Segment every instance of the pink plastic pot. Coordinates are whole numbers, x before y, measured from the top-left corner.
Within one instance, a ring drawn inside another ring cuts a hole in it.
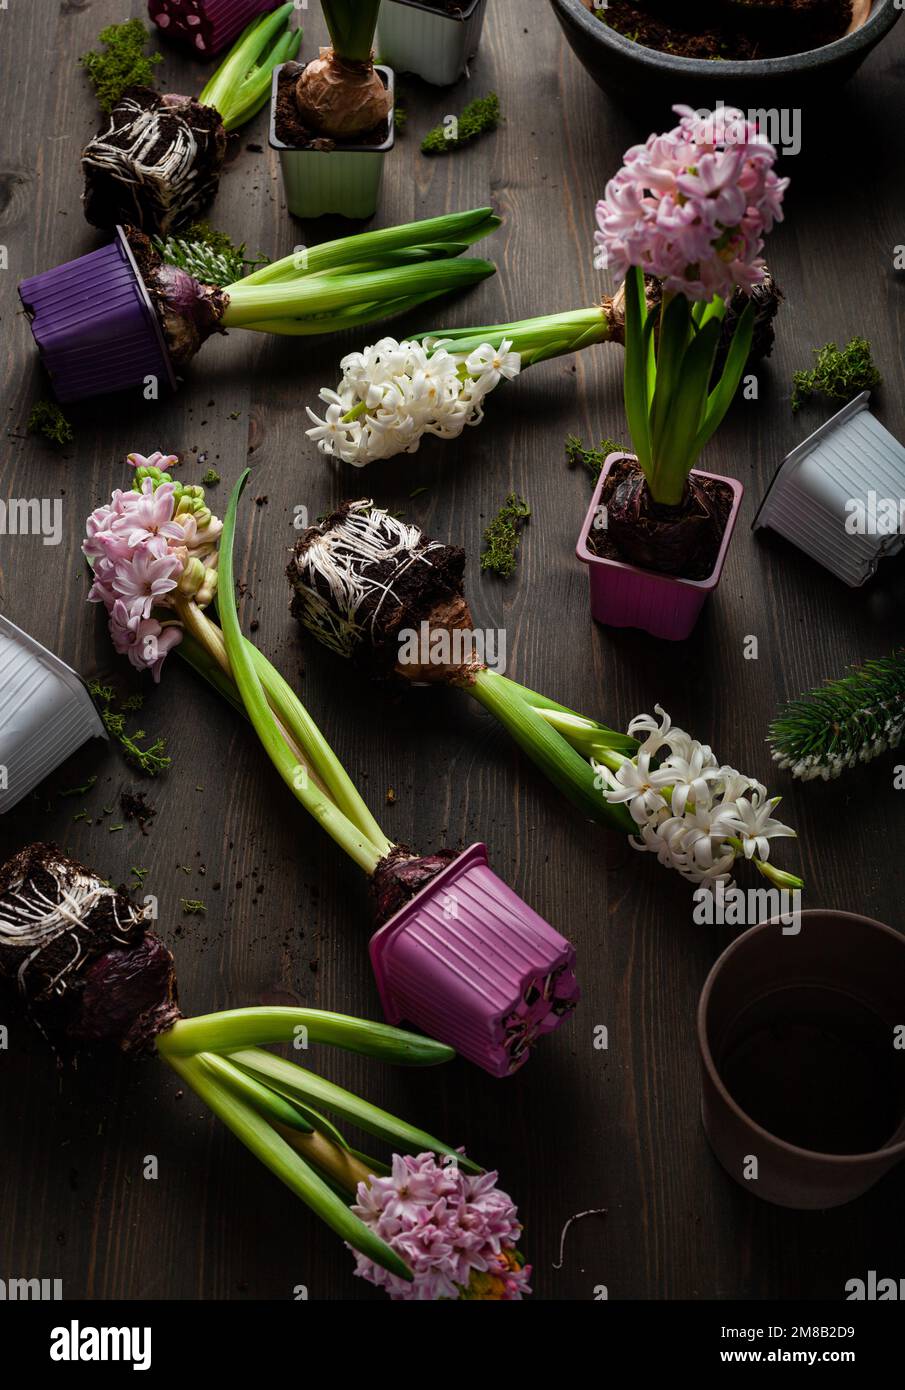
[[[588,547],[588,539],[595,526],[601,507],[600,499],[608,472],[615,463],[626,458],[634,460],[634,455],[613,452],[605,461],[576,548],[577,557],[588,566],[592,615],[596,621],[609,626],[640,628],[653,636],[670,640],[684,640],[690,635],[708,596],[718,585],[744,493],[743,485],[734,479],[692,469],[695,476],[723,481],[733,492],[733,502],[714,569],[707,579],[696,581],[649,571],[625,562],[595,555]]]
[[[509,1076],[526,1061],[533,1041],[557,1028],[579,999],[572,946],[490,870],[485,846],[477,843],[462,853],[373,935],[370,945],[371,958],[386,1018],[395,1025],[404,1020],[456,1049],[459,1053],[496,1077]]]
[[[198,57],[209,57],[221,51],[231,43],[253,19],[265,12],[275,9],[280,0],[149,0],[148,10],[150,19],[168,39],[188,46]]]

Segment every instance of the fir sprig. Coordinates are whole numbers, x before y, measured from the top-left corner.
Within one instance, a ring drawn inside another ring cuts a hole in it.
[[[815,368],[794,372],[792,380],[793,392],[791,401],[792,411],[797,411],[803,402],[815,395],[822,395],[836,401],[847,402],[863,391],[874,389],[882,383],[882,376],[872,360],[870,341],[856,335],[840,350],[834,341],[814,350]]]
[[[103,51],[89,51],[78,60],[86,71],[102,112],[107,116],[127,88],[132,85],[153,86],[153,68],[163,60],[159,53],[145,54],[145,45],[149,32],[139,19],[132,19],[122,23],[108,26],[99,33],[99,41],[104,46]]]
[[[905,732],[905,649],[850,669],[849,674],[810,691],[782,707],[770,728],[769,737],[774,759],[804,781],[819,777],[828,780],[860,762],[866,762],[901,743]]]
[[[254,258],[248,257],[245,243],[235,244],[229,235],[214,228],[204,221],[198,221],[189,226],[183,236],[154,240],[155,248],[165,262],[183,269],[204,284],[212,284],[223,288],[241,279],[252,270],[270,263],[264,254]]]
[[[460,148],[484,133],[494,129],[499,125],[502,118],[497,94],[492,92],[483,97],[474,99],[466,105],[454,124],[441,123],[429,131],[422,141],[421,148],[422,152],[429,155],[443,155]]]
[[[514,493],[510,493],[499,512],[484,531],[484,542],[487,548],[481,556],[481,570],[490,570],[506,580],[515,572],[517,553],[523,527],[532,513],[526,501]]]

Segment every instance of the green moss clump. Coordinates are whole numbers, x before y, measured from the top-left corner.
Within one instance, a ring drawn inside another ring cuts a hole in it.
[[[566,458],[570,468],[580,465],[586,468],[594,481],[598,479],[606,459],[612,453],[625,453],[630,452],[625,445],[609,438],[603,439],[597,447],[585,446],[581,438],[573,435],[568,435],[565,445]]]
[[[441,155],[460,148],[486,132],[494,129],[499,125],[502,118],[497,94],[492,92],[484,97],[475,99],[466,105],[453,128],[442,123],[430,130],[424,138],[421,145],[422,152],[429,155]]]
[[[49,441],[60,446],[74,442],[75,436],[73,428],[57,403],[42,398],[33,406],[27,423],[27,433],[31,434],[35,433],[43,435]]]
[[[803,402],[816,395],[822,395],[836,401],[847,402],[863,391],[873,389],[882,384],[882,377],[872,360],[870,341],[856,335],[840,350],[833,341],[814,351],[816,362],[814,369],[794,372],[792,380],[793,392],[791,401],[792,411],[797,411]]]
[[[99,42],[104,45],[104,51],[90,51],[82,55],[79,61],[86,71],[102,112],[108,116],[126,88],[132,85],[154,86],[154,67],[163,60],[158,52],[147,55],[144,50],[148,35],[145,25],[139,19],[132,19],[124,23],[107,26],[99,33]]]
[[[120,744],[125,760],[139,771],[148,776],[158,776],[171,766],[172,760],[166,753],[166,742],[160,737],[151,744],[140,746],[147,738],[145,731],[140,729],[131,734],[127,731],[125,711],[138,707],[134,700],[123,700],[119,710],[114,709],[115,693],[113,688],[92,680],[88,685],[89,691],[99,705],[102,720],[110,737]]]
[[[517,554],[523,528],[532,512],[525,500],[514,493],[510,493],[497,515],[484,531],[484,542],[487,548],[481,556],[481,570],[490,570],[506,580],[515,573]]]

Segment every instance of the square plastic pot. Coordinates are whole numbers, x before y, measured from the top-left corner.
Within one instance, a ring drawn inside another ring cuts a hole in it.
[[[274,68],[269,146],[279,152],[284,191],[290,213],[298,218],[311,219],[330,214],[360,220],[372,217],[377,209],[385,157],[395,144],[394,105],[389,111],[387,139],[380,145],[344,144],[331,150],[297,149],[283,143],[276,134],[276,110],[279,79],[284,64]],[[378,65],[377,70],[392,97],[394,92],[394,74],[390,68]]]
[[[448,13],[416,0],[382,0],[377,28],[377,50],[381,59],[398,72],[411,73],[434,85],[445,86],[456,82],[466,72],[468,63],[477,51],[485,18],[487,0],[465,0],[455,13]]]
[[[881,559],[902,550],[905,538],[901,533],[860,534],[846,527],[858,503],[869,516],[871,493],[877,499],[890,499],[900,506],[905,500],[905,448],[868,410],[870,394],[864,391],[790,452],[777,470],[752,524],[752,529],[772,528],[851,587],[860,587],[874,575]]]
[[[800,912],[798,934],[785,934],[779,921],[761,923],[741,935],[718,958],[707,979],[699,1002],[697,1028],[702,1067],[702,1119],[708,1140],[723,1169],[749,1194],[782,1207],[814,1210],[839,1206],[860,1196],[905,1157],[905,1110],[890,1096],[892,1116],[883,1143],[866,1153],[830,1153],[795,1145],[764,1128],[743,1109],[724,1079],[725,1059],[748,1031],[816,1024],[827,1041],[838,1035],[847,1039],[853,1013],[870,1019],[879,1037],[886,1036],[894,1060],[896,1029],[905,1017],[905,937],[888,926],[858,914],[820,909]],[[764,1074],[764,1085],[773,1095],[780,1083],[773,1074],[776,1064]],[[819,1050],[829,1058],[840,1053],[825,1044]],[[807,1003],[792,1004],[804,989]],[[819,1092],[832,1091],[831,1075]]]
[[[78,674],[4,616],[0,615],[0,806],[0,814],[10,810],[91,737],[107,738],[101,718],[86,688]]]
[[[188,46],[198,57],[209,57],[223,50],[258,16],[276,8],[278,0],[149,0],[148,9],[150,19],[169,40]]]
[[[609,626],[639,628],[653,636],[673,641],[686,639],[692,631],[706,600],[719,583],[744,492],[743,486],[737,480],[699,470],[692,470],[693,476],[715,479],[729,487],[734,497],[714,569],[707,578],[699,581],[649,571],[625,562],[595,555],[587,545],[600,513],[600,498],[610,469],[622,459],[636,460],[634,455],[615,453],[606,458],[576,548],[577,557],[588,566],[592,615],[596,621]]]
[[[440,1040],[496,1077],[511,1075],[527,1060],[532,1043],[557,1028],[579,999],[572,946],[490,870],[485,845],[476,843],[452,862],[375,933],[370,944],[371,959],[386,1018],[394,1025],[404,1020]]]
[[[114,241],[98,250],[25,280],[18,287],[40,355],[58,401],[64,403],[144,385],[149,376],[176,389],[176,378],[160,325],[122,228],[117,227]]]

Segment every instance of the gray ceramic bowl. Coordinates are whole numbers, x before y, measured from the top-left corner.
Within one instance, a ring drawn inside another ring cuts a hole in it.
[[[792,105],[799,106],[811,95],[828,86],[848,79],[902,15],[895,0],[874,0],[868,20],[858,30],[816,50],[783,57],[745,61],[712,61],[679,57],[646,48],[625,38],[588,11],[581,0],[551,0],[552,7],[573,51],[600,87],[623,97],[630,105],[650,104],[651,95],[668,104],[675,102],[712,107],[717,100],[743,107],[761,107],[776,96],[787,95]]]

